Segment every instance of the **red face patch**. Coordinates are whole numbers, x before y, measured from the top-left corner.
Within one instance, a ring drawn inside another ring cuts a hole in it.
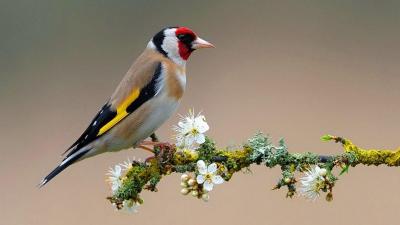
[[[178,45],[179,49],[179,53],[182,59],[187,60],[189,57],[191,53],[191,52],[187,46],[183,43],[179,41]]]
[[[193,50],[192,48],[191,50],[191,44],[194,39],[195,41],[196,35],[193,31],[188,28],[184,27],[179,27],[176,31],[175,33],[177,38],[178,38],[178,43],[179,53],[182,59],[187,60]]]

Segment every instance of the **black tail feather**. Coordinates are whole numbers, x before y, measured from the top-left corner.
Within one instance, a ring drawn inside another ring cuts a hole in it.
[[[65,169],[71,165],[75,162],[90,150],[90,149],[83,151],[78,154],[74,155],[71,155],[71,156],[64,159],[63,162],[52,171],[44,178],[43,179],[38,186],[40,188],[44,186],[45,185],[56,176]]]

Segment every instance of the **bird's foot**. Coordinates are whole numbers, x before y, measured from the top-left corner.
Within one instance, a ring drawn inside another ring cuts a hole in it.
[[[150,152],[154,154],[155,153],[154,149],[151,148],[143,145],[138,145],[137,147]]]
[[[145,163],[147,164],[151,162],[152,160],[157,158],[155,155],[154,156],[150,156],[145,159]]]
[[[176,150],[175,147],[175,145],[172,145],[168,143],[159,143],[161,144],[157,144],[152,150],[149,148],[145,146],[140,146],[142,147],[146,147],[143,149],[150,150],[154,155],[147,158],[145,161],[147,163],[155,159],[161,163],[164,163],[172,159]]]
[[[170,144],[166,142],[152,141],[142,141],[137,147],[150,152],[154,154],[155,155],[159,154],[161,152],[158,150],[155,149],[161,149],[162,152],[163,146],[169,145]],[[155,148],[158,147],[160,148]]]

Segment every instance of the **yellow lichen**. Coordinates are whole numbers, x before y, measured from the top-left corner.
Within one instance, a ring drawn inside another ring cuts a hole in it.
[[[344,140],[343,146],[345,150],[345,152],[351,152],[355,154],[357,158],[358,163],[368,165],[379,165],[384,164],[388,166],[400,166],[400,149],[394,150],[382,150],[370,149],[368,150],[362,149],[353,144],[350,140]]]
[[[251,151],[251,149],[247,148],[245,148],[243,149],[231,151],[223,150],[219,150],[217,153],[217,155],[219,155],[227,157],[229,159],[236,160],[234,161],[242,160],[246,159]]]
[[[227,169],[225,176],[225,179],[228,180],[232,177],[235,172],[239,171],[244,168],[248,167],[250,164],[249,160],[248,162],[248,157],[252,150],[249,148],[243,148],[245,149],[233,150],[232,151],[226,150],[217,150],[217,151],[216,155],[226,157],[226,167],[223,168],[224,170]]]
[[[198,157],[199,157],[197,152],[191,150],[185,149],[181,151],[174,154],[174,163],[177,165],[184,165],[190,162],[194,162],[197,161]]]

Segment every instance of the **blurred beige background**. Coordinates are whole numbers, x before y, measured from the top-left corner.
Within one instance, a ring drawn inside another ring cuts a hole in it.
[[[334,202],[328,203],[323,200],[311,203],[302,198],[284,199],[285,191],[270,191],[279,176],[279,170],[253,166],[253,174],[238,174],[231,181],[216,188],[207,204],[190,197],[180,196],[179,175],[167,176],[160,184],[158,193],[143,192],[145,203],[138,214],[129,215],[114,211],[105,198],[109,193],[104,174],[109,167],[130,157],[146,157],[140,150],[100,155],[70,167],[43,189],[37,189],[36,184],[60,161],[60,154],[77,138],[100,107],[112,92],[132,62],[144,48],[151,36],[163,27],[169,25],[186,25],[216,45],[216,49],[195,52],[188,64],[188,86],[179,113],[185,113],[191,107],[204,112],[211,126],[210,134],[220,146],[240,144],[259,130],[269,134],[277,141],[284,136],[291,151],[313,151],[321,153],[340,153],[340,145],[319,142],[320,135],[329,133],[351,138],[355,143],[365,147],[394,148],[399,147],[400,83],[400,3],[395,1],[173,1],[10,1],[0,0],[0,138],[1,142],[0,157],[0,225],[73,224],[271,224],[325,224],[329,225],[346,224],[398,224],[400,183],[399,168],[363,167],[351,168],[349,174],[341,177],[334,190]],[[163,140],[169,140],[173,133],[170,128],[178,120],[176,115],[158,131]]]

